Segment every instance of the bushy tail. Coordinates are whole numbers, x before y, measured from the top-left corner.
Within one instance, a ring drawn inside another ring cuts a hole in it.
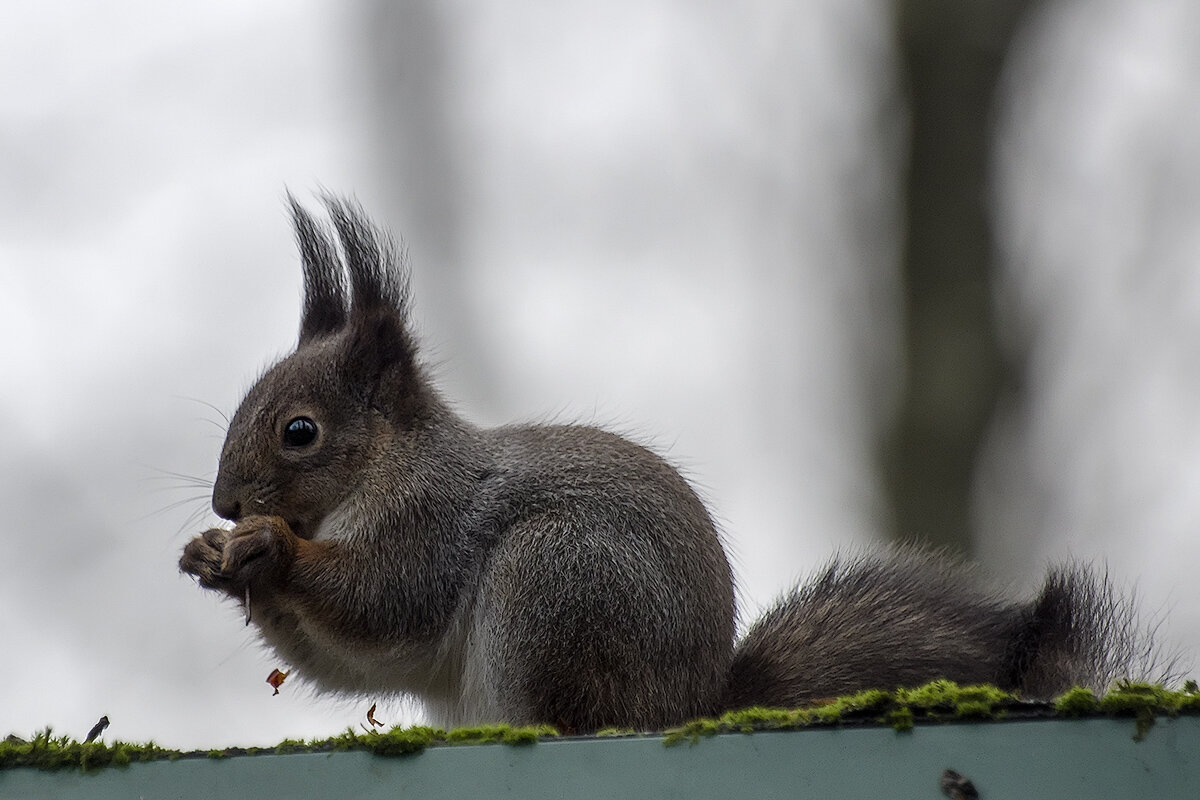
[[[1103,693],[1115,680],[1124,678],[1157,682],[1169,681],[1174,664],[1159,658],[1154,646],[1152,630],[1143,625],[1132,596],[1117,591],[1106,574],[1077,563],[1051,569],[1039,594],[1028,606],[1010,649],[1008,683],[1028,698],[1050,698],[1077,684]]]
[[[816,700],[868,689],[918,685],[942,677],[961,683],[991,683],[1030,698],[1049,698],[1077,684],[1102,689],[1118,677],[1148,678],[1152,663],[1149,634],[1141,633],[1132,603],[1116,594],[1107,578],[1078,565],[1053,570],[1035,601],[1019,603],[985,588],[973,567],[927,549],[903,548],[848,558],[835,558],[814,580],[795,589],[756,623],[736,647],[724,708],[756,706],[792,707]]]

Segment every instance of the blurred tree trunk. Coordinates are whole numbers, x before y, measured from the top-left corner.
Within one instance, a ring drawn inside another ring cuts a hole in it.
[[[459,93],[454,74],[454,7],[431,0],[412,0],[402,3],[373,0],[359,11],[372,98],[373,159],[383,176],[380,187],[393,207],[391,217],[403,221],[402,240],[413,262],[420,265],[411,277],[421,301],[417,307],[433,310],[421,317],[420,326],[435,343],[455,342],[455,362],[466,366],[439,377],[449,394],[469,408],[488,409],[494,392],[489,363],[478,350],[486,336],[463,304],[468,295],[462,246],[464,208],[462,122],[454,105]]]
[[[457,250],[461,212],[456,128],[448,102],[452,89],[448,66],[450,48],[446,23],[436,3],[426,1],[397,4],[376,1],[365,7],[362,22],[373,95],[374,160],[382,162],[382,169],[396,180],[387,181],[411,231],[408,237],[419,237],[426,256],[437,259],[435,274],[453,273],[460,259]]]
[[[894,535],[901,540],[918,539],[968,553],[972,550],[971,494],[977,455],[999,397],[1017,373],[1001,352],[996,333],[991,277],[995,258],[989,199],[993,112],[998,78],[1018,24],[1038,0],[897,0],[894,10],[900,58],[910,117],[910,145],[905,202],[905,242],[901,272],[905,381],[893,425],[882,444],[882,471],[894,518]]]

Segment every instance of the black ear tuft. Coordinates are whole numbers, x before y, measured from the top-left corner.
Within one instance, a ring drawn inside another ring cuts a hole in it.
[[[301,323],[300,342],[338,332],[352,325],[374,326],[383,318],[390,318],[401,331],[406,327],[409,289],[407,269],[401,251],[387,232],[375,227],[357,203],[331,194],[324,194],[322,198],[333,227],[318,221],[288,193],[288,198],[304,271],[304,303]]]
[[[403,322],[407,317],[408,295],[408,276],[403,257],[395,242],[387,232],[374,227],[358,203],[326,193],[322,198],[338,235],[349,279],[351,320],[369,318],[381,313],[395,316]]]
[[[336,332],[345,326],[348,312],[344,280],[344,268],[335,246],[326,230],[288,192],[287,199],[291,208],[297,243],[301,253],[304,276],[304,297],[299,340],[303,343],[315,338]]]

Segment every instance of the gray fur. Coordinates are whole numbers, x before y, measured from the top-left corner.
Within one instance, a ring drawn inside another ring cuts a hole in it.
[[[409,693],[423,700],[440,723],[548,722],[575,732],[610,726],[659,728],[730,707],[757,704],[785,705],[871,686],[911,685],[942,676],[1051,693],[1079,680],[1106,680],[1119,667],[1128,619],[1106,584],[1077,569],[1053,574],[1040,600],[1022,605],[982,590],[969,568],[924,551],[907,550],[837,562],[763,618],[735,649],[732,575],[713,524],[702,502],[675,469],[644,447],[593,427],[532,425],[479,429],[456,415],[433,388],[408,327],[408,275],[396,247],[352,202],[325,197],[331,228],[291,201],[306,282],[299,345],[251,388],[230,423],[212,503],[235,527],[209,530],[188,544],[179,565],[203,585],[245,602],[262,638],[303,677],[325,691],[353,693]],[[303,441],[289,438],[288,425],[310,419],[316,433]]]
[[[1139,624],[1133,603],[1113,589],[1108,579],[1079,564],[1053,569],[1035,600],[1019,602],[987,588],[973,566],[922,548],[899,548],[832,560],[814,579],[794,590],[757,621],[737,645],[724,705],[731,708],[755,705],[789,707],[865,689],[917,685],[939,677],[962,683],[990,683],[1032,699],[1048,699],[1077,684],[1103,691],[1117,678],[1156,678],[1150,637]]]

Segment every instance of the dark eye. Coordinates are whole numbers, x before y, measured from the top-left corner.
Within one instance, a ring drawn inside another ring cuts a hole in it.
[[[285,446],[296,448],[304,447],[313,443],[316,439],[318,430],[314,421],[306,417],[297,417],[287,423],[283,432],[283,442]]]

